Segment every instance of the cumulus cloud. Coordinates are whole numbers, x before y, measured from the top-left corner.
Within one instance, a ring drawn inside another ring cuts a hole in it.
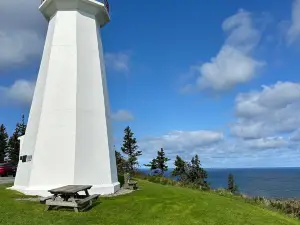
[[[111,114],[111,118],[116,121],[123,122],[130,121],[134,120],[134,117],[132,113],[126,110],[119,110],[116,112]]]
[[[224,91],[228,90],[232,88],[238,84],[247,82],[254,77],[258,68],[264,64],[255,60],[236,48],[228,45],[224,45],[216,57],[211,59],[211,62],[205,63],[200,67],[200,71],[201,75],[197,80],[197,84],[200,89],[211,89],[215,91]]]
[[[231,133],[232,135],[246,139],[253,139],[266,137],[271,135],[275,135],[278,133],[289,133],[295,131],[300,125],[300,114],[298,113],[300,109],[300,83],[284,82],[277,82],[276,84],[268,86],[262,86],[262,91],[254,91],[247,93],[240,94],[236,97],[235,104],[235,112],[237,119],[236,123],[231,125]]]
[[[234,46],[236,48],[244,52],[248,52],[252,50],[258,43],[260,39],[260,31],[254,27],[252,18],[250,13],[241,9],[238,13],[228,18],[223,22],[222,27],[223,31],[229,34],[225,42],[226,45]]]
[[[193,66],[195,72],[195,68],[197,68],[196,72],[198,76],[196,83],[197,88],[203,90],[210,90],[218,92],[229,90],[239,84],[245,83],[257,75],[258,69],[262,67],[265,63],[253,58],[252,54],[259,42],[261,35],[261,31],[255,27],[251,13],[241,9],[234,15],[228,18],[223,22],[222,27],[223,31],[227,34],[227,38],[225,41],[218,54],[209,61],[198,66]]]
[[[178,155],[188,162],[196,154],[198,154],[201,162],[204,167],[224,168],[235,167],[248,167],[283,166],[297,165],[295,160],[284,159],[284,162],[278,159],[286,158],[285,153],[296,157],[300,150],[299,145],[291,143],[289,139],[285,137],[276,135],[272,136],[261,137],[254,139],[239,139],[226,138],[222,132],[205,130],[185,131],[178,131],[172,131],[160,136],[144,138],[138,140],[138,144],[143,153],[143,154],[139,159],[140,165],[147,163],[157,156],[157,152],[160,148],[164,148],[167,157],[171,159],[168,163],[170,168],[174,167],[174,161],[177,155]],[[270,159],[273,163],[268,160],[266,162],[266,158]]]
[[[289,143],[287,140],[282,137],[269,137],[265,138],[261,138],[252,140],[248,140],[244,142],[245,146],[251,151],[253,149],[277,149],[281,148],[288,147]]]
[[[30,81],[24,80],[16,80],[15,83],[8,87],[0,86],[0,103],[3,104],[21,105],[25,105],[27,106],[31,104],[35,86],[35,83]]]
[[[168,164],[171,168],[173,166],[176,155],[178,155],[188,162],[195,154],[199,155],[201,162],[204,167],[233,167],[264,166],[269,165],[265,162],[266,157],[274,158],[273,153],[276,153],[278,157],[282,157],[283,152],[296,155],[295,151],[291,152],[289,140],[282,137],[275,137],[277,136],[248,140],[237,139],[236,140],[225,138],[222,132],[199,130],[197,131],[173,131],[161,136],[138,140],[140,148],[143,152],[143,156],[139,159],[141,164],[147,163],[156,156],[157,152],[160,148],[164,148],[167,157],[171,159]]]
[[[174,158],[178,154],[187,160],[191,156],[201,151],[202,155],[206,152],[211,152],[216,144],[220,143],[224,138],[223,132],[210,131],[206,130],[186,131],[177,131],[172,131],[168,133],[161,136],[147,138],[140,141],[139,142],[140,147],[143,151],[144,158],[150,159],[155,156],[157,151],[161,148],[165,148],[164,149],[169,157]]]
[[[44,40],[45,32],[47,27],[46,22],[39,11],[38,8],[40,4],[40,0],[20,0],[16,1],[6,0],[1,0],[0,3],[0,67],[5,67],[22,63],[26,62],[30,58],[41,54]]]
[[[115,70],[116,71],[121,72],[125,72],[129,71],[130,57],[130,55],[125,53],[120,52],[118,53],[106,53],[105,56],[105,62],[108,68],[111,68]]]
[[[177,150],[182,149],[186,149],[190,148],[207,146],[208,145],[213,144],[222,140],[223,138],[223,133],[219,132],[202,130],[197,130],[199,131],[173,131],[161,136],[162,137],[157,137],[149,140],[154,144],[161,145],[161,147]]]
[[[288,44],[292,44],[294,42],[299,38],[300,34],[300,0],[294,0],[292,7],[292,14],[291,23],[287,33],[287,40]]]

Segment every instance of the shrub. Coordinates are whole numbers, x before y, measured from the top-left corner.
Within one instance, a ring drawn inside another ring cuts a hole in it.
[[[233,193],[226,189],[222,188],[219,188],[213,191],[222,196],[233,196]]]
[[[118,175],[118,180],[120,184],[120,186],[123,186],[124,184],[124,175],[122,176],[123,175]]]

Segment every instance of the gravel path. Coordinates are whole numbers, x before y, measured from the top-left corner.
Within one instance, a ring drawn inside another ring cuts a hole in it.
[[[121,188],[120,190],[113,194],[105,195],[101,195],[100,198],[103,197],[115,197],[116,196],[128,194],[133,192],[133,190],[125,189]]]
[[[0,177],[0,184],[4,184],[13,183],[14,181],[14,177]]]

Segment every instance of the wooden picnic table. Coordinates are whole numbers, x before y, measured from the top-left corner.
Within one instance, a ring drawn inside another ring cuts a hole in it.
[[[91,206],[93,200],[98,198],[99,195],[95,194],[96,195],[90,195],[88,191],[92,186],[93,185],[68,185],[66,186],[65,186],[49,190],[49,191],[52,195],[41,200],[41,202],[46,204],[47,205],[46,210],[49,210],[54,208],[63,207],[69,207],[74,208],[74,211],[77,212],[80,210],[83,211]],[[79,192],[84,192],[85,194],[84,195],[80,195]]]

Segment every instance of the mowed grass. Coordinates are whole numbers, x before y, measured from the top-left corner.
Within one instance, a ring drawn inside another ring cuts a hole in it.
[[[238,198],[220,196],[214,193],[200,191],[184,188],[156,184],[145,181],[139,180],[139,185],[142,189],[127,195],[110,198],[99,198],[92,209],[87,212],[76,213],[72,211],[52,211],[44,212],[45,206],[38,202],[18,201],[14,199],[24,197],[24,195],[5,189],[8,185],[4,185],[0,186],[0,224],[12,225],[16,225],[20,224],[25,225],[46,225],[50,224],[61,225],[85,224],[130,225],[138,224],[143,225],[153,224],[157,225],[178,224],[182,225],[187,224],[195,224],[210,225],[214,224],[227,225],[245,225],[249,224],[258,225],[279,225],[300,224],[297,220],[288,217],[279,213],[267,210],[255,205],[249,204]]]

